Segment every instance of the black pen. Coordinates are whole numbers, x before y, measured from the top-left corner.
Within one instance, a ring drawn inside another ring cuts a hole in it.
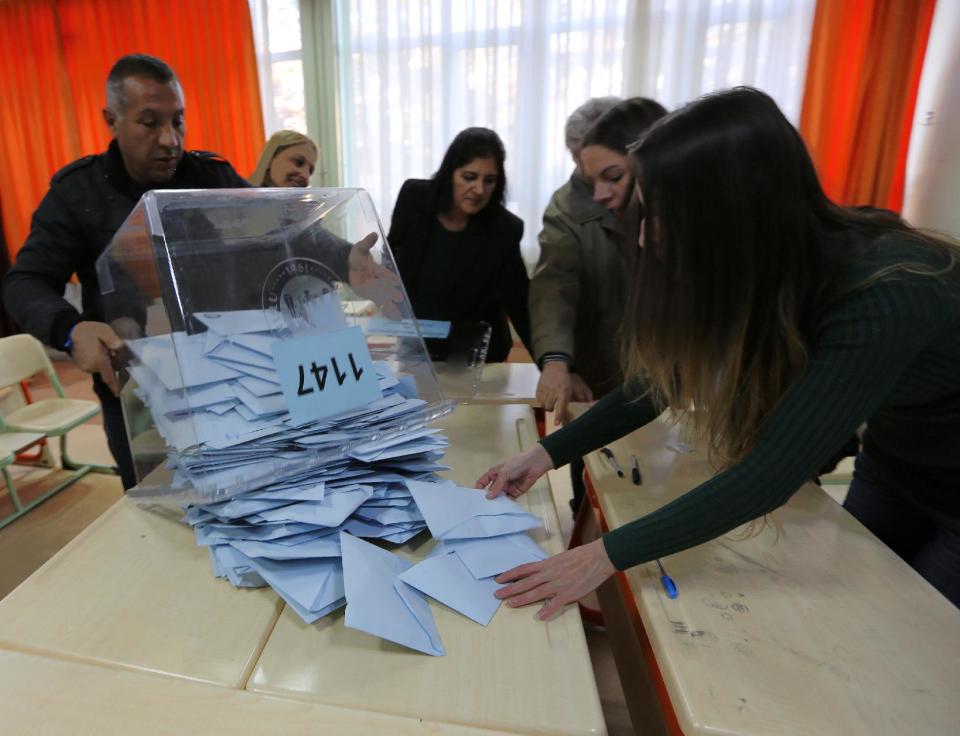
[[[611,450],[606,447],[601,447],[600,450],[603,455],[606,456],[614,470],[615,470],[618,476],[622,478],[625,477],[624,473],[617,462],[615,457]]]
[[[635,454],[631,454],[631,475],[632,481],[634,485],[641,485],[642,479],[638,464],[637,458]]]

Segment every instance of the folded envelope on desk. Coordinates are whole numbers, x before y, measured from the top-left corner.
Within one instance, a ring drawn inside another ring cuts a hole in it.
[[[261,587],[266,584],[265,580],[255,571],[246,558],[235,550],[225,545],[208,547],[215,576],[220,577],[226,577],[235,587]]]
[[[265,558],[249,558],[234,550],[243,559],[309,624],[344,604],[344,574],[339,559],[332,557],[317,559],[274,560]]]
[[[442,437],[424,437],[403,442],[399,442],[390,446],[369,450],[354,448],[348,452],[350,457],[365,462],[383,461],[390,459],[401,458],[439,450],[448,447],[448,441]]]
[[[203,510],[213,515],[221,521],[229,521],[239,519],[259,513],[288,505],[290,502],[286,500],[250,498],[236,498],[226,501],[204,506]]]
[[[517,566],[545,559],[550,555],[541,549],[527,533],[521,532],[495,537],[471,539],[453,539],[439,542],[432,553],[437,555],[453,552],[457,554],[465,566],[475,578],[481,579],[498,575]]]
[[[540,520],[525,510],[513,500],[503,496],[493,499],[486,499],[484,491],[460,487],[450,482],[437,483],[407,480],[406,483],[434,538],[448,540],[498,536],[540,527]]]
[[[342,562],[347,603],[345,625],[434,656],[445,654],[429,605],[423,595],[399,579],[400,574],[412,567],[411,563],[396,555],[346,533],[341,533]]]
[[[322,500],[325,496],[325,487],[323,481],[311,481],[304,479],[294,486],[278,485],[271,486],[270,490],[256,491],[256,498],[264,500],[268,499],[292,501]]]
[[[456,553],[448,553],[429,557],[399,575],[399,579],[438,601],[484,626],[488,624],[496,612],[501,601],[494,596],[494,592],[502,586],[490,578],[478,579],[473,576]]]
[[[229,545],[249,558],[264,558],[276,560],[311,559],[340,556],[340,543],[338,534],[330,534],[297,544],[288,545],[248,540],[232,540]]]
[[[261,512],[249,518],[254,522],[265,521],[286,521],[333,527],[340,526],[372,493],[370,486],[357,486],[351,489],[340,490],[334,493],[326,494],[322,501],[304,501]]]
[[[269,541],[313,531],[317,528],[308,524],[290,523],[283,522],[274,524],[263,524],[255,526],[238,526],[230,524],[205,524],[194,528],[197,545],[204,546],[224,544],[227,540],[244,539],[263,541]]]

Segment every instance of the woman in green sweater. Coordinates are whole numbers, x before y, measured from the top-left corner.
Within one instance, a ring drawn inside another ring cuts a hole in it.
[[[490,469],[476,483],[490,495],[522,495],[541,475],[647,424],[668,408],[683,416],[722,465],[718,475],[669,504],[586,545],[502,574],[499,595],[514,607],[547,600],[537,617],[548,619],[595,588],[615,572],[706,542],[781,507],[865,421],[868,426],[845,507],[953,602],[960,606],[960,247],[916,231],[891,214],[838,207],[825,197],[802,139],[766,94],[742,87],[701,98],[661,120],[641,138],[632,153],[644,215],[639,260],[621,346],[628,384],[607,395],[583,416],[528,451]]]

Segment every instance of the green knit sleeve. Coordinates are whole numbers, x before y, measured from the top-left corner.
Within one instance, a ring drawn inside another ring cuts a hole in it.
[[[771,414],[756,446],[741,462],[656,511],[604,535],[605,548],[613,564],[620,570],[707,542],[784,504],[888,397],[903,372],[938,331],[942,332],[945,312],[943,292],[931,278],[905,277],[881,282],[843,300],[826,315],[815,338],[809,367]]]
[[[657,418],[661,412],[646,392],[636,391],[632,385],[629,390],[622,386],[607,395],[577,419],[558,431],[542,439],[541,443],[553,461],[555,467],[560,467],[641,427]]]

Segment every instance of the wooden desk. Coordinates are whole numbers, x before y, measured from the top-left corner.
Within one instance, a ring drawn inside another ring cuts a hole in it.
[[[280,599],[271,589],[239,590],[212,577],[206,548],[196,547],[191,529],[175,520],[180,515],[167,510],[157,513],[141,509],[123,498],[0,603],[0,646],[121,667],[152,671],[234,687],[243,685],[282,608]]]
[[[431,602],[448,654],[440,659],[415,653],[342,626],[342,612],[308,627],[288,611],[276,622],[282,606],[271,589],[238,590],[212,577],[205,549],[196,547],[190,529],[176,521],[178,515],[141,509],[125,498],[118,503],[0,603],[0,732],[29,733],[187,733],[202,727],[204,733],[308,732],[399,734],[562,733],[604,733],[604,722],[578,612],[574,608],[547,625],[534,620],[535,609],[499,611],[488,629]],[[537,440],[531,408],[516,406],[461,407],[441,423],[450,438],[451,478],[470,485],[488,466]],[[523,500],[547,524],[537,538],[552,553],[563,548],[549,483],[544,479]],[[412,558],[424,555],[432,540],[406,552]]]
[[[310,736],[320,733],[359,736],[446,734],[453,736],[482,736],[490,731],[350,710],[278,698],[196,682],[42,657],[0,649],[0,708],[3,736],[102,736],[107,735],[170,736],[176,734],[255,736],[273,732],[291,736]]]
[[[535,363],[492,363],[484,366],[480,381],[476,383],[472,372],[453,368],[438,362],[435,366],[440,385],[446,398],[462,403],[471,404],[523,404],[536,405],[536,388],[541,374]]]
[[[534,620],[535,607],[519,610],[502,607],[486,629],[432,601],[431,607],[448,654],[438,658],[419,654],[343,626],[342,613],[327,617],[309,627],[290,611],[285,610],[267,644],[248,686],[257,692],[286,695],[341,706],[531,734],[565,734],[604,733],[605,727],[579,614],[573,606],[557,619],[546,624]],[[462,485],[470,485],[494,462],[530,446],[537,438],[533,413],[529,407],[514,405],[495,407],[462,406],[440,423],[452,442],[446,459],[453,469],[448,476]],[[563,549],[558,521],[548,481],[544,477],[521,501],[547,523],[537,540],[552,553]],[[406,555],[419,560],[435,542],[431,539]]]
[[[960,612],[816,486],[808,483],[776,515],[783,533],[768,528],[755,538],[738,541],[728,536],[663,560],[679,588],[679,598],[670,601],[661,588],[655,563],[630,569],[621,580],[642,625],[640,645],[647,636],[655,660],[678,727],[684,734],[939,734],[956,733],[960,722]],[[637,454],[644,480],[640,487],[617,477],[597,452],[585,461],[603,520],[613,529],[658,508],[713,474],[701,453],[678,454],[664,445],[680,432],[662,419],[610,446],[622,467],[629,468],[630,452]]]

